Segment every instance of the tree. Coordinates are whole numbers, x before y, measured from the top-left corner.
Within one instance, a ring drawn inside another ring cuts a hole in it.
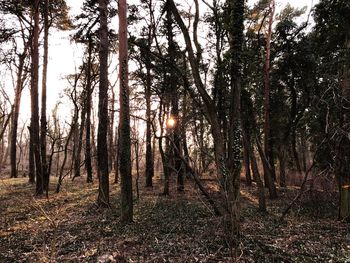
[[[41,157],[42,165],[43,187],[48,193],[49,183],[49,177],[47,164],[46,149],[46,140],[47,126],[46,113],[47,89],[46,85],[47,79],[48,55],[48,47],[49,25],[49,0],[45,0],[43,9],[44,9],[43,13],[44,21],[44,42],[43,46],[44,50],[43,61],[42,81],[41,104],[40,137]]]
[[[129,89],[128,84],[128,48],[127,25],[127,0],[121,0],[118,2],[119,30],[119,100],[120,104],[119,123],[119,138],[118,142],[120,155],[119,156],[120,166],[119,166],[121,182],[121,223],[130,223],[133,219],[133,204],[132,187],[131,164],[131,150],[130,127]]]
[[[175,19],[183,34],[186,45],[189,61],[191,66],[194,83],[203,101],[203,111],[211,127],[212,136],[214,144],[215,160],[219,181],[220,179],[221,193],[225,201],[222,207],[223,220],[228,234],[227,241],[233,246],[235,236],[239,233],[239,217],[240,213],[239,202],[239,185],[240,163],[241,140],[240,135],[240,116],[235,114],[239,112],[240,76],[240,63],[243,28],[244,1],[226,1],[227,9],[227,24],[230,42],[231,82],[230,109],[229,121],[231,132],[228,139],[230,154],[225,147],[225,140],[221,129],[216,107],[212,99],[206,90],[200,75],[200,70],[198,66],[198,57],[196,57],[192,44],[188,29],[183,20],[173,0],[168,1]],[[234,46],[239,49],[233,50]],[[194,38],[198,37],[194,34]],[[199,51],[197,45],[197,52]]]
[[[36,195],[40,195],[43,194],[43,180],[42,167],[40,147],[39,117],[38,94],[39,68],[39,15],[40,13],[39,8],[40,0],[34,0],[32,6],[33,10],[34,22],[32,43],[31,52],[31,59],[32,57],[31,66],[31,121],[30,130],[33,148],[35,163],[36,173]]]
[[[108,11],[107,6],[108,0],[99,0],[100,22],[100,33],[99,37],[100,41],[100,51],[99,49],[100,66],[99,98],[98,114],[99,118],[98,128],[97,143],[97,155],[99,175],[99,191],[97,201],[98,205],[102,207],[109,207],[109,180],[108,157],[107,137],[108,125],[108,27],[107,23]]]

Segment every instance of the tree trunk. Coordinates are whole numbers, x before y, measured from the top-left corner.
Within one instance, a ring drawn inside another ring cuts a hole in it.
[[[240,232],[240,200],[239,202],[240,191],[241,152],[242,146],[241,132],[242,128],[240,113],[241,115],[241,98],[241,65],[243,40],[244,20],[244,0],[227,0],[226,2],[230,19],[228,23],[229,30],[230,58],[230,75],[231,83],[230,106],[228,141],[228,163],[229,175],[226,179],[225,184],[227,191],[227,205],[229,213],[229,218],[224,221],[230,238],[228,241],[230,245],[238,245],[238,242],[233,238],[238,236]]]
[[[336,173],[339,183],[339,219],[344,221],[350,222],[350,140],[349,136],[350,132],[350,67],[350,62],[346,60],[343,71],[342,90],[342,106],[341,113],[340,126],[343,131],[338,133],[342,135],[339,141],[338,147],[336,167]],[[347,26],[345,46],[348,52],[350,52],[350,23]]]
[[[246,130],[245,127],[242,127],[243,140],[247,153],[250,157],[252,170],[253,174],[253,178],[257,185],[258,190],[259,210],[262,212],[266,212],[266,204],[265,191],[263,183],[260,177],[257,162],[255,156],[253,147],[251,143],[251,139],[250,139]]]
[[[35,182],[35,165],[34,150],[33,141],[33,137],[32,133],[31,128],[32,127],[28,126],[29,134],[29,156],[28,154],[29,162],[29,172],[28,176],[29,178],[29,182],[30,184],[34,184]]]
[[[270,16],[269,19],[268,30],[266,36],[265,54],[264,75],[264,153],[270,165],[270,170],[265,164],[264,169],[264,173],[265,185],[267,185],[269,180],[273,180],[274,176],[274,167],[273,160],[271,160],[272,152],[271,139],[270,116],[270,65],[271,47],[272,25],[274,20],[275,8],[275,0],[270,0],[269,7]]]
[[[116,127],[115,132],[114,140],[115,142],[115,150],[114,154],[116,154],[114,161],[114,172],[115,170],[114,179],[114,184],[117,184],[119,181],[119,148],[119,141],[118,130]]]
[[[26,50],[21,54],[19,56],[19,62],[17,75],[17,79],[13,110],[12,118],[11,133],[11,148],[10,152],[11,170],[11,178],[15,178],[18,176],[17,173],[16,161],[17,155],[17,138],[18,120],[20,108],[22,89],[23,91],[23,74],[24,66],[26,55]]]
[[[252,184],[251,172],[250,167],[250,162],[251,164],[249,153],[248,147],[246,142],[242,141],[244,142],[243,153],[243,157],[245,170],[246,184],[247,186],[251,186]]]
[[[226,231],[229,244],[235,243],[234,238],[239,232],[239,180],[240,166],[237,158],[240,153],[240,136],[239,117],[231,115],[230,124],[231,132],[230,139],[236,142],[231,141],[231,145],[234,150],[230,155],[230,160],[226,163],[226,158],[227,154],[225,150],[224,136],[222,135],[220,124],[215,105],[206,90],[201,78],[198,62],[193,50],[192,41],[189,35],[188,29],[185,24],[173,0],[168,0],[171,6],[172,12],[183,34],[185,41],[190,64],[191,66],[194,83],[200,95],[203,102],[203,110],[207,119],[211,125],[212,136],[214,143],[215,160],[217,168],[218,176],[221,186],[221,194],[225,199],[224,209],[226,212],[224,216],[224,222],[226,227]],[[228,16],[236,21],[231,21],[234,26],[238,25],[237,31],[230,32],[232,38],[238,37],[235,33],[242,34],[243,26],[243,20],[244,2],[241,0],[233,2],[229,1],[229,12],[233,14]],[[239,111],[239,95],[239,78],[232,77],[232,88],[231,101],[233,112]],[[236,51],[240,53],[241,47]]]
[[[154,175],[154,164],[153,160],[152,141],[151,124],[152,120],[151,111],[151,70],[151,66],[150,55],[146,53],[145,57],[146,63],[145,61],[146,69],[146,83],[145,88],[146,110],[146,122],[147,120],[146,127],[146,169],[145,167],[146,175],[146,187],[152,187],[153,183],[152,184],[152,179]],[[148,35],[148,49],[150,52],[151,44],[151,30],[148,31],[150,31]]]
[[[109,178],[108,155],[107,137],[108,127],[108,48],[109,44],[108,39],[108,29],[107,20],[108,13],[107,4],[107,0],[99,0],[100,18],[100,36],[99,34],[100,44],[99,56],[100,62],[100,72],[99,95],[98,117],[99,117],[98,129],[97,144],[97,156],[99,175],[99,190],[98,194],[97,203],[100,207],[109,207]]]
[[[92,58],[92,40],[91,36],[88,36],[88,59],[86,73],[85,73],[87,77],[86,92],[86,124],[85,131],[86,129],[85,138],[85,165],[87,176],[87,183],[92,183],[93,181],[92,171],[91,150],[91,116],[92,84],[91,78]]]
[[[38,44],[39,36],[39,0],[33,0],[33,7],[34,21],[32,45],[31,52],[32,61],[31,68],[32,66],[31,77],[31,124],[32,140],[36,171],[36,195],[42,195],[44,190],[43,185],[43,179],[40,148],[39,123],[38,85],[39,75],[39,42]]]
[[[48,193],[49,185],[49,177],[47,163],[46,148],[46,144],[47,122],[46,118],[47,84],[47,78],[48,56],[48,45],[49,23],[48,11],[49,5],[49,0],[45,0],[44,3],[44,42],[43,46],[44,50],[43,59],[42,83],[41,102],[41,116],[40,139],[41,155],[42,167],[43,187],[47,194]]]
[[[110,106],[111,110],[110,111],[108,135],[108,158],[109,158],[108,162],[109,168],[109,172],[111,172],[113,170],[114,166],[115,150],[116,151],[114,144],[114,128],[115,108],[115,97],[114,84],[111,88],[112,97],[110,102]]]
[[[120,98],[120,110],[119,133],[120,162],[121,190],[121,223],[130,223],[133,219],[133,205],[132,186],[131,163],[131,152],[130,129],[130,118],[129,97],[128,74],[128,48],[127,25],[127,4],[126,0],[119,0],[118,4],[119,26],[119,70],[120,90],[119,94]]]
[[[86,110],[86,98],[84,98],[85,100],[82,106],[81,113],[81,121],[80,128],[77,132],[79,133],[77,143],[76,151],[74,161],[74,173],[73,178],[72,180],[77,177],[80,177],[81,159],[81,153],[83,145],[83,137],[85,124]]]
[[[280,169],[280,186],[282,187],[286,187],[286,175],[285,158],[285,146],[281,144],[278,155]]]
[[[179,114],[179,109],[178,87],[175,72],[173,67],[169,66],[168,88],[171,94],[171,117],[175,120],[175,124],[172,131],[173,139],[175,145],[171,144],[171,147],[176,147],[177,151],[173,149],[174,163],[174,168],[177,174],[177,191],[184,191],[184,178],[181,159],[179,155],[181,152],[180,148],[181,136],[180,131],[181,133]],[[166,21],[167,33],[168,49],[168,53],[169,61],[176,63],[176,48],[173,37],[173,21],[170,6],[168,1],[166,4]]]

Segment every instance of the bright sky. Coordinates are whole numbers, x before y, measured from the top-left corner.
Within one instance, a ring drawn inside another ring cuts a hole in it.
[[[48,75],[48,114],[50,114],[52,109],[59,98],[59,95],[62,91],[68,85],[66,80],[64,78],[66,75],[74,73],[76,68],[80,65],[82,50],[79,46],[70,41],[69,32],[59,32],[52,30],[50,36]],[[285,6],[289,1],[292,6],[299,7],[308,6],[308,12],[310,7],[316,4],[319,0],[296,0],[292,1],[282,0],[276,0],[277,8],[277,12]],[[23,121],[30,116],[30,105],[29,92],[27,88],[24,92],[21,107],[21,120]],[[71,7],[71,15],[79,14],[81,6],[83,2],[82,0],[67,0],[67,4]],[[66,106],[60,106],[61,115],[67,115],[67,108]],[[257,0],[250,0],[247,2],[251,5],[254,4]],[[128,3],[137,3],[139,0],[129,0]],[[116,31],[118,26],[116,23],[115,27]],[[67,116],[67,121],[71,118]],[[174,1],[177,2],[181,2],[178,0]]]

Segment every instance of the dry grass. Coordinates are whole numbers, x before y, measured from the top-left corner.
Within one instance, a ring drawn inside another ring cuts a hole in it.
[[[145,189],[141,187],[141,199],[135,201],[135,215],[133,224],[124,226],[119,223],[119,187],[111,184],[111,209],[103,210],[95,206],[97,184],[86,184],[84,178],[79,178],[72,183],[67,177],[60,194],[50,193],[49,199],[33,197],[34,186],[28,185],[26,177],[18,179],[1,179],[0,184],[0,262],[343,262],[350,261],[350,238],[349,225],[335,220],[336,210],[334,193],[319,192],[305,195],[287,218],[288,222],[281,224],[278,220],[281,210],[296,193],[296,188],[280,190],[281,198],[275,201],[269,201],[269,214],[261,214],[257,212],[255,188],[242,188],[242,237],[235,257],[231,257],[230,252],[223,241],[223,235],[219,219],[213,215],[202,197],[191,183],[187,182],[187,191],[183,194],[176,193],[173,189],[170,197],[159,196],[161,189],[160,181],[156,181],[154,189]],[[56,179],[52,179],[52,190]]]

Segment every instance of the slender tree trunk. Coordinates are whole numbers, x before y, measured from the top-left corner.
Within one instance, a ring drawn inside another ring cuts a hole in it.
[[[296,131],[294,127],[291,134],[291,142],[292,152],[296,166],[298,172],[300,175],[302,171],[300,162],[297,150],[297,146]]]
[[[99,0],[100,18],[100,49],[99,51],[100,67],[99,100],[98,114],[99,118],[98,128],[97,147],[97,152],[98,168],[100,176],[99,177],[99,191],[98,195],[97,202],[100,207],[109,207],[109,179],[108,156],[107,136],[108,130],[108,48],[109,44],[108,39],[108,31],[107,20],[108,13],[107,4],[108,0]]]
[[[80,177],[81,159],[81,153],[83,145],[83,137],[85,124],[86,110],[86,97],[81,110],[81,120],[80,129],[77,129],[78,135],[77,145],[76,150],[74,161],[74,172],[73,179],[77,177]]]
[[[68,157],[68,147],[75,129],[75,125],[76,126],[78,121],[78,117],[76,113],[73,117],[71,127],[67,136],[63,151],[64,154],[62,163],[60,169],[58,181],[56,188],[56,193],[59,193],[63,180],[65,176],[64,171],[65,173],[65,168]]]
[[[46,118],[47,84],[47,78],[48,56],[48,45],[49,23],[48,11],[49,5],[49,0],[45,0],[44,3],[44,42],[43,46],[44,50],[43,61],[42,81],[41,104],[41,116],[40,137],[41,157],[42,165],[43,187],[47,194],[48,193],[49,185],[49,177],[47,164],[46,147],[46,142],[47,122]]]
[[[114,86],[111,86],[111,90],[112,96],[110,103],[110,108],[111,108],[109,120],[108,139],[108,158],[109,158],[108,162],[109,168],[109,172],[111,172],[113,170],[114,166],[115,150],[116,151],[114,144],[114,128],[115,108],[115,95]]]
[[[152,179],[154,175],[154,164],[153,160],[152,141],[151,124],[152,120],[151,111],[151,66],[150,55],[146,53],[146,83],[145,87],[146,109],[146,121],[147,119],[146,128],[146,183],[146,187],[152,187],[153,183],[152,184]],[[150,52],[151,42],[151,29],[149,29],[148,40],[148,48]]]
[[[280,170],[280,186],[282,187],[286,187],[286,176],[285,159],[285,146],[281,144],[278,155]]]
[[[43,183],[42,164],[41,160],[39,128],[39,122],[38,91],[39,69],[39,42],[38,44],[39,36],[39,0],[33,0],[33,6],[34,20],[32,49],[31,50],[32,61],[31,68],[32,66],[31,87],[31,124],[32,140],[34,155],[36,170],[36,195],[42,195],[44,190]]]
[[[258,190],[259,210],[262,212],[266,212],[266,204],[265,191],[263,183],[260,177],[260,176],[257,163],[255,156],[253,147],[251,143],[251,139],[250,139],[245,127],[242,127],[243,140],[247,153],[250,157],[253,176],[253,178],[257,185]]]
[[[131,153],[130,130],[130,118],[129,97],[128,74],[128,48],[127,25],[127,0],[119,0],[118,4],[119,26],[119,68],[120,90],[119,94],[120,98],[120,110],[119,133],[120,162],[121,190],[121,222],[126,223],[132,222],[133,218],[133,205],[132,186],[131,163]]]
[[[249,152],[248,148],[247,143],[244,142],[243,153],[244,166],[245,168],[246,182],[247,186],[251,186],[252,184],[251,172],[250,167],[251,160],[250,159]]]
[[[29,156],[28,154],[29,162],[29,172],[28,176],[29,178],[29,182],[30,184],[34,184],[35,182],[35,161],[34,152],[33,137],[32,133],[31,128],[32,127],[28,126],[29,134]]]
[[[85,136],[85,166],[87,174],[87,183],[92,183],[93,181],[92,171],[91,150],[91,114],[92,86],[91,79],[92,57],[92,39],[90,35],[88,38],[88,59],[86,73],[87,78],[86,93],[86,124],[85,131],[86,129]]]
[[[274,167],[273,160],[270,160],[272,148],[271,141],[270,115],[270,65],[271,47],[272,25],[274,20],[275,8],[275,0],[270,0],[270,11],[269,9],[270,14],[267,34],[266,35],[265,55],[264,74],[264,153],[269,163],[270,169],[264,165],[264,173],[265,185],[268,185],[268,180],[273,180],[274,176]]]
[[[180,135],[181,130],[180,126],[179,111],[178,85],[177,84],[175,72],[172,66],[168,66],[169,72],[169,81],[168,85],[171,93],[171,115],[175,122],[172,132],[173,137],[174,145],[171,144],[171,147],[176,147],[179,151],[173,150],[174,156],[174,168],[177,174],[177,191],[184,191],[184,178],[182,166],[182,162],[178,152],[180,151],[181,133]],[[168,51],[169,61],[174,62],[176,61],[176,47],[174,42],[173,29],[173,21],[171,9],[168,0],[166,6],[166,23],[167,31]]]
[[[114,138],[115,144],[115,152],[116,156],[114,160],[114,169],[115,173],[114,178],[114,184],[117,184],[119,181],[119,141],[118,130],[116,127],[115,132],[115,140]]]
[[[16,161],[17,155],[17,138],[18,120],[20,108],[22,90],[23,88],[23,74],[24,66],[26,55],[26,50],[21,54],[19,56],[19,62],[17,75],[16,92],[15,90],[14,106],[12,118],[11,133],[11,148],[10,152],[11,170],[11,178],[15,178],[18,176],[17,173]]]

